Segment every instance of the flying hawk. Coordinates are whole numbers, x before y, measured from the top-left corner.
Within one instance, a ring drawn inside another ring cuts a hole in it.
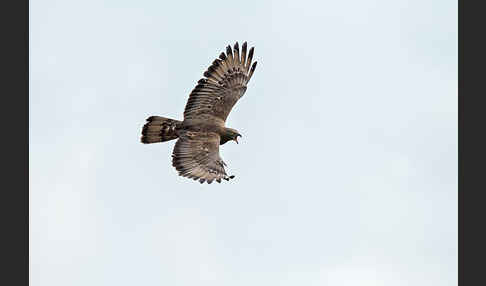
[[[141,143],[148,144],[168,141],[178,138],[172,154],[172,164],[181,176],[198,180],[201,184],[206,181],[209,185],[215,180],[220,183],[221,179],[228,180],[235,176],[228,176],[224,170],[225,163],[219,155],[219,146],[233,139],[238,144],[237,138],[242,136],[237,130],[225,127],[225,122],[232,108],[245,93],[247,85],[255,70],[257,62],[252,63],[254,47],[250,48],[247,56],[247,42],[242,43],[241,54],[237,41],[232,49],[228,44],[225,55],[223,51],[219,56],[204,73],[204,77],[200,79],[190,95],[184,111],[184,120],[180,121],[158,116],[148,117],[142,131]]]

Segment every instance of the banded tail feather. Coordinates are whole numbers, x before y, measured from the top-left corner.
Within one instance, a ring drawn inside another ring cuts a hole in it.
[[[152,116],[146,119],[145,124],[142,129],[141,143],[148,144],[169,141],[178,138],[176,131],[177,127],[183,122],[176,120],[158,116]]]

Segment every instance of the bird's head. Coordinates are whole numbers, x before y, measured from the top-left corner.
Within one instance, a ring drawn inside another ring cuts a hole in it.
[[[242,137],[242,136],[237,130],[230,128],[226,128],[226,133],[228,140],[232,140],[236,142],[238,145],[238,137]]]

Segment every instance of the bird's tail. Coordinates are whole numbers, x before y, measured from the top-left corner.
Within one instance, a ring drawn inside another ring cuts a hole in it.
[[[146,119],[147,121],[143,127],[142,132],[141,142],[145,144],[149,144],[154,143],[163,142],[171,140],[178,138],[176,131],[177,127],[183,122],[176,120],[158,116],[152,116]]]

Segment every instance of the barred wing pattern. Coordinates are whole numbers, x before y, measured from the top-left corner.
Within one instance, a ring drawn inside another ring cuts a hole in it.
[[[179,175],[197,180],[201,183],[207,181],[209,185],[215,180],[220,183],[222,179],[229,180],[235,176],[227,176],[224,168],[225,164],[219,155],[220,136],[216,133],[212,132],[179,131],[179,138],[175,145],[172,156],[173,158],[173,165],[179,173]]]
[[[249,81],[253,74],[258,62],[251,63],[253,58],[254,46],[250,49],[247,56],[247,44],[245,41],[242,46],[241,57],[239,49],[238,42],[236,42],[233,49],[228,45],[226,49],[226,55],[224,52],[220,54],[219,58],[214,60],[212,64],[204,73],[205,78],[199,80],[197,86],[192,90],[185,108],[184,115],[184,120],[204,120],[214,124],[223,125],[232,108],[245,92]]]

